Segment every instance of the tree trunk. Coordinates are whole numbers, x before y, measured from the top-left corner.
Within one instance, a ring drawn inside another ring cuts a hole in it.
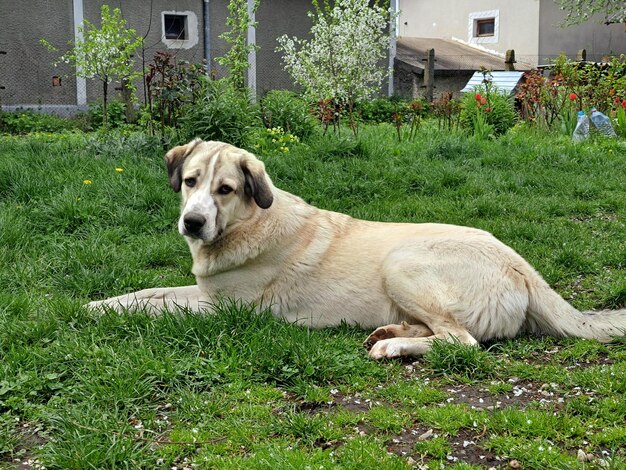
[[[108,99],[107,101],[108,95],[108,82],[106,78],[104,81],[103,79],[103,128],[106,129],[108,125]]]

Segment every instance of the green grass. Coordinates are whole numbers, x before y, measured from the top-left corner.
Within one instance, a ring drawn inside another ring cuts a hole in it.
[[[191,260],[184,240],[177,233],[178,196],[169,190],[159,142],[139,134],[115,135],[108,140],[83,134],[40,135],[0,138],[0,468],[30,460],[50,468],[249,468],[439,468],[440,463],[456,469],[504,467],[514,458],[525,468],[617,468],[625,464],[626,339],[605,346],[592,341],[526,337],[490,343],[479,349],[439,342],[428,356],[416,361],[370,361],[361,344],[369,332],[350,327],[313,331],[282,323],[235,301],[219,305],[214,316],[172,312],[155,318],[140,313],[95,315],[80,307],[87,301],[150,287],[191,284]],[[616,141],[597,141],[575,146],[568,139],[513,131],[495,141],[478,141],[460,134],[438,132],[434,123],[425,122],[415,142],[396,142],[394,126],[363,127],[358,142],[348,135],[317,137],[283,155],[264,158],[275,184],[320,207],[374,220],[454,223],[488,229],[527,258],[562,295],[580,309],[623,308],[626,298],[626,257],[624,219],[626,212],[626,146]],[[576,458],[579,448],[598,457],[584,464]]]

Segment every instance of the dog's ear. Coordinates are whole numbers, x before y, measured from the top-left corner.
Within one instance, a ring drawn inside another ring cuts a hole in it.
[[[168,151],[164,157],[167,167],[170,184],[172,188],[175,192],[180,192],[182,181],[182,167],[185,160],[189,155],[198,143],[203,142],[198,137],[187,144],[175,147]]]
[[[241,165],[245,178],[245,183],[244,190],[246,195],[253,198],[255,202],[260,208],[265,209],[269,208],[273,202],[273,194],[265,170],[264,164],[260,161],[253,157],[247,156],[241,160]]]

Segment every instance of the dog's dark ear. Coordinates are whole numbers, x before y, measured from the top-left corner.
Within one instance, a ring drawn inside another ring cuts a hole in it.
[[[260,161],[253,157],[247,156],[241,160],[241,165],[245,178],[245,185],[244,189],[247,196],[254,198],[255,203],[262,209],[267,209],[273,204],[273,194],[265,170],[264,164]]]
[[[168,151],[164,157],[167,167],[170,184],[172,188],[175,192],[180,192],[182,181],[182,167],[185,160],[198,143],[202,142],[202,139],[197,138],[185,145],[177,146]]]

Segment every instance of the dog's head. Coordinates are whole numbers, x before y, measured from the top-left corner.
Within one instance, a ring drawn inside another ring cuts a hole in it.
[[[185,145],[174,147],[165,156],[171,186],[175,192],[182,192],[182,207],[178,227],[182,235],[208,243],[215,241],[226,233],[231,226],[248,219],[257,208],[268,209],[273,203],[272,183],[265,171],[264,164],[249,152],[225,143],[196,139]]]

